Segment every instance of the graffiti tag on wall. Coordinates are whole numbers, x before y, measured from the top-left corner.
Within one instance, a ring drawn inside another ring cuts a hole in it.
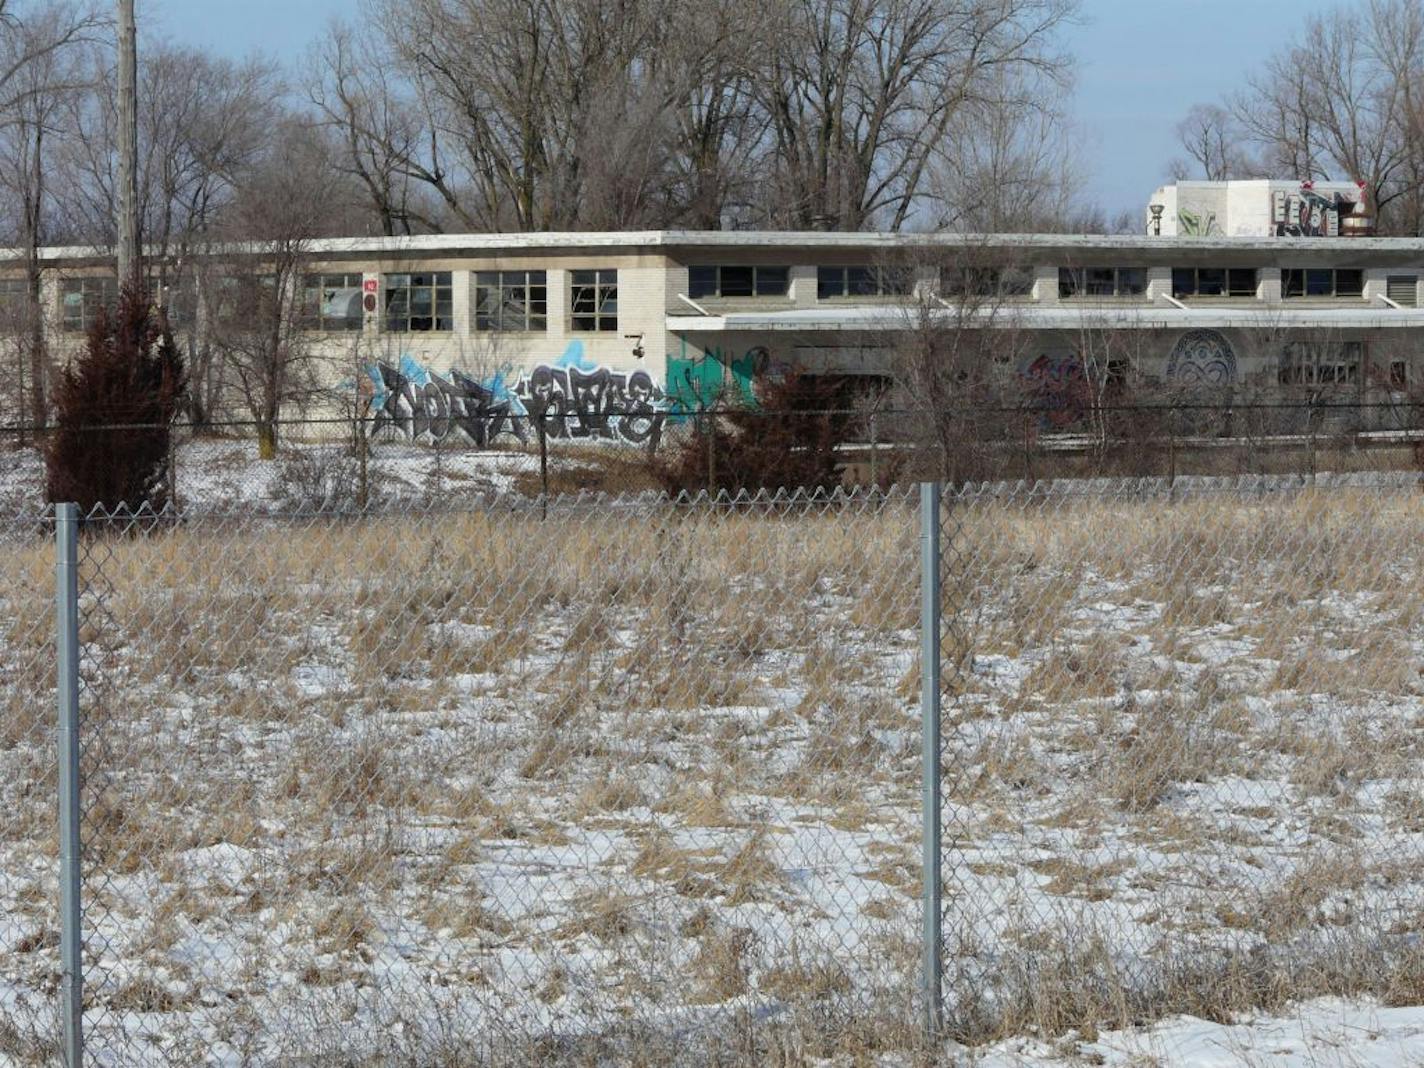
[[[625,372],[599,366],[586,359],[582,342],[574,341],[555,365],[542,365],[511,383],[503,370],[480,382],[456,369],[441,377],[405,355],[397,368],[383,362],[365,370],[371,382],[375,433],[393,433],[415,442],[445,442],[455,435],[478,447],[488,446],[504,433],[526,442],[541,422],[548,437],[610,441],[656,447],[666,415],[664,394],[646,371]]]
[[[1018,368],[1018,379],[1031,407],[1039,413],[1043,429],[1063,429],[1080,421],[1091,405],[1091,393],[1079,355],[1075,353],[1041,354]]]
[[[1195,237],[1214,236],[1220,234],[1216,213],[1207,211],[1197,212],[1183,208],[1178,213],[1179,231],[1181,235]]]
[[[1335,237],[1340,235],[1340,219],[1354,212],[1358,203],[1337,193],[1325,196],[1303,187],[1299,194],[1277,191],[1272,194],[1272,223],[1275,236],[1312,236]]]
[[[747,404],[755,403],[753,384],[756,377],[766,372],[770,363],[770,354],[766,348],[757,346],[738,357],[717,348],[709,348],[700,356],[688,357],[685,345],[681,356],[669,355],[667,363],[667,393],[669,409],[675,413],[691,413],[710,408],[725,400]]]

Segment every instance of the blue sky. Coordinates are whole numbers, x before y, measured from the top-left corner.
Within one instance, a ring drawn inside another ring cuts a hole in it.
[[[1074,106],[1090,177],[1084,200],[1099,203],[1110,216],[1127,207],[1136,212],[1166,176],[1167,163],[1178,151],[1172,129],[1192,102],[1216,100],[1290,37],[1306,15],[1333,5],[1323,0],[1181,0],[1171,5],[1145,0],[1083,0],[1083,23],[1070,32],[1067,43],[1079,58],[1080,70]],[[286,62],[296,62],[333,16],[359,18],[359,0],[139,0],[139,21],[167,37],[237,56],[260,50]]]

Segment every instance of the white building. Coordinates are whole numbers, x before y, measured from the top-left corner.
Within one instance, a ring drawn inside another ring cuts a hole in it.
[[[680,232],[490,234],[324,240],[311,243],[295,301],[312,350],[328,362],[328,381],[362,396],[387,426],[423,439],[455,434],[479,439],[508,430],[519,417],[552,411],[567,434],[643,441],[652,423],[732,396],[751,398],[756,377],[788,367],[868,384],[892,378],[897,340],[918,321],[906,308],[923,301],[947,317],[965,289],[993,291],[992,329],[1014,331],[1013,357],[994,373],[1044,411],[1053,427],[1073,425],[1085,383],[1105,373],[1138,389],[1207,396],[1220,403],[1302,394],[1370,404],[1372,426],[1389,420],[1387,406],[1424,382],[1423,240],[1293,235],[1273,222],[1281,192],[1290,218],[1302,188],[1293,182],[1183,183],[1157,191],[1163,234],[1128,236]],[[43,293],[54,354],[63,359],[113,292],[112,259],[96,249],[55,248],[42,251]],[[170,306],[192,345],[213,322],[245,314],[221,279],[224,270],[261,273],[260,250],[230,251],[215,258],[196,295],[193,264],[169,264]],[[1207,234],[1187,239],[1180,221],[1189,212],[1200,220],[1209,203]],[[0,302],[22,299],[18,266],[0,284]],[[1114,340],[1107,361],[1084,354],[1088,335]],[[1338,205],[1353,186],[1315,187]]]

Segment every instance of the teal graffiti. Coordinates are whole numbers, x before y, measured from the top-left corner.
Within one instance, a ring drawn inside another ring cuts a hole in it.
[[[693,413],[720,405],[755,405],[754,385],[757,375],[766,371],[769,355],[764,347],[753,347],[738,357],[712,346],[700,353],[690,353],[684,339],[679,355],[669,354],[667,364],[666,394],[669,413],[674,415]]]

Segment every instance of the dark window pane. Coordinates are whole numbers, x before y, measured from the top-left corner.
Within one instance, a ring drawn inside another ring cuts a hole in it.
[[[1286,269],[1283,273],[1283,292],[1286,297],[1302,296],[1304,292],[1304,272],[1299,269]]]
[[[1104,268],[1099,267],[1086,269],[1084,291],[1090,295],[1114,295],[1116,291],[1115,277],[1116,273],[1113,268]]]
[[[1335,296],[1361,296],[1363,292],[1363,271],[1358,269],[1344,269],[1335,271]]]
[[[1233,269],[1229,270],[1228,287],[1230,296],[1255,296],[1257,283],[1255,269]]]
[[[1307,296],[1331,296],[1333,289],[1333,272],[1329,270],[1317,269],[1306,269],[1305,292]]]
[[[1146,268],[1123,268],[1118,270],[1118,282],[1117,291],[1118,295],[1140,295],[1146,292]]]
[[[1081,269],[1059,268],[1059,291],[1060,297],[1073,297],[1082,291],[1083,283]]]
[[[725,266],[720,269],[720,296],[725,297],[748,297],[755,295],[754,282],[754,269],[750,267],[735,267]]]
[[[1172,269],[1172,285],[1173,295],[1177,297],[1190,296],[1196,294],[1196,273],[1194,269]]]
[[[789,286],[789,267],[763,267],[757,269],[756,284],[756,296],[783,296],[787,293]]]
[[[1031,294],[1033,289],[1034,273],[1031,268],[1019,267],[1005,268],[1001,273],[1000,278],[1001,292],[1007,296],[1021,296]]]
[[[838,267],[818,267],[817,274],[817,287],[818,299],[827,299],[845,295],[845,269]]]
[[[852,267],[847,269],[847,289],[850,296],[875,296],[880,292],[878,274],[874,269],[867,267]]]
[[[1202,268],[1197,270],[1197,291],[1200,296],[1221,296],[1225,294],[1226,288],[1226,270],[1217,268]]]
[[[689,268],[689,295],[694,298],[700,297],[715,296],[717,291],[717,268],[702,266]]]

